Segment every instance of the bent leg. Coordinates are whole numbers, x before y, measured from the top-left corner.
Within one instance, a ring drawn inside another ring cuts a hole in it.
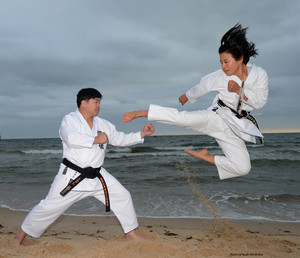
[[[39,238],[54,221],[66,210],[74,203],[85,197],[85,192],[79,192],[73,191],[69,192],[66,196],[62,197],[59,193],[54,193],[50,191],[46,198],[33,208],[27,216],[21,226],[21,229],[27,234],[35,238]]]
[[[125,234],[129,233],[138,227],[138,224],[136,215],[132,200],[131,195],[128,190],[124,187],[117,181],[117,182],[109,186],[108,187],[110,202],[111,209],[114,213],[118,219],[122,227]],[[93,195],[93,196],[99,200],[103,203],[105,203],[104,194],[102,190]]]
[[[250,156],[247,149],[244,141],[234,135],[226,140],[216,139],[219,145],[224,152],[225,156],[215,156],[215,160],[216,166],[218,170],[219,176],[221,180],[240,176],[247,175],[251,168]]]
[[[191,150],[186,149],[185,152],[190,155],[207,162],[212,164],[215,165],[216,165],[215,162],[215,157],[214,155],[210,155],[207,150],[208,149],[204,149],[198,152]]]

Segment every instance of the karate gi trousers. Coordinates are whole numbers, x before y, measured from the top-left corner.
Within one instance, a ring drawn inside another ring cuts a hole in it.
[[[94,197],[105,204],[105,198],[103,190],[87,191],[80,191],[72,190],[66,195],[64,197],[60,195],[60,184],[55,184],[55,180],[48,194],[45,199],[35,206],[27,216],[21,226],[22,230],[29,235],[35,238],[39,238],[56,219],[74,203],[90,196]],[[121,225],[125,234],[137,228],[138,224],[136,215],[130,193],[117,181],[108,187],[110,200],[110,207],[120,222]]]
[[[220,180],[241,176],[248,174],[251,168],[250,157],[245,144],[244,140],[235,135],[234,133],[222,118],[215,112],[211,110],[191,111],[193,112],[181,111],[181,112],[173,108],[163,107],[156,105],[150,105],[148,115],[148,120],[183,127],[198,132],[199,134],[203,134],[214,137],[226,156],[215,156],[215,161]]]

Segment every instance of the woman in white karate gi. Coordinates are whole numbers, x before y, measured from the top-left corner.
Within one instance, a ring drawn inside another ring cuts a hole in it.
[[[151,135],[154,131],[152,124],[145,125],[143,130],[139,132],[127,134],[117,131],[114,125],[104,119],[97,116],[100,109],[101,93],[95,89],[88,88],[80,90],[77,96],[77,103],[78,109],[64,117],[59,131],[63,146],[63,159],[81,168],[100,168],[99,172],[106,182],[110,203],[110,207],[119,220],[128,240],[132,240],[143,239],[134,231],[138,226],[138,224],[130,193],[110,174],[103,168],[101,167],[104,161],[106,147],[108,143],[115,146],[128,146],[144,142],[144,136]],[[92,196],[106,204],[106,197],[104,189],[98,177],[84,179],[63,197],[61,193],[66,187],[70,181],[75,179],[81,174],[68,165],[61,163],[60,168],[52,184],[49,192],[45,199],[35,206],[27,216],[22,224],[19,232],[15,238],[15,246],[21,245],[27,234],[36,238],[40,237],[51,224],[66,210],[74,203],[87,197]]]
[[[218,92],[212,104],[207,110],[188,112],[184,111],[180,112],[176,109],[172,108],[163,107],[156,105],[150,105],[149,110],[142,110],[125,113],[122,119],[124,122],[128,122],[138,117],[148,117],[148,121],[153,121],[180,126],[214,137],[223,151],[225,156],[212,155],[205,149],[198,152],[190,150],[185,150],[185,152],[200,159],[216,165],[221,180],[248,174],[251,168],[250,158],[244,141],[255,142],[255,137],[263,137],[260,131],[249,118],[250,111],[261,108],[266,104],[268,95],[268,77],[266,72],[261,68],[256,66],[252,63],[248,63],[251,56],[257,56],[257,51],[253,43],[249,43],[246,38],[246,34],[247,28],[242,28],[241,24],[237,24],[222,36],[219,52],[222,69],[216,71],[205,76],[201,79],[199,84],[189,90],[179,98],[179,102],[183,105],[189,100],[192,104],[199,98],[212,91]]]

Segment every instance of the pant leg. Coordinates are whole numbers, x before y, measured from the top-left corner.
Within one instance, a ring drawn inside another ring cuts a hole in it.
[[[109,186],[108,187],[110,201],[110,205],[111,209],[114,213],[118,219],[122,227],[125,234],[137,228],[138,224],[136,215],[132,200],[131,195],[128,190],[124,187],[117,181],[117,182]],[[92,195],[103,203],[105,203],[105,199],[103,190],[99,190]]]
[[[208,128],[210,125],[210,120],[212,115],[217,116],[216,112],[204,110],[194,111],[186,112],[188,111],[179,111],[174,108],[164,107],[156,105],[151,104],[149,108],[148,117],[148,121],[155,121],[161,123],[173,125],[183,127],[188,129],[193,130],[202,134],[206,134],[209,132]]]
[[[74,203],[86,197],[88,195],[84,192],[80,192],[72,191],[63,197],[57,191],[50,191],[46,198],[33,208],[27,216],[21,226],[22,230],[29,235],[38,239],[54,221],[65,211]]]
[[[196,111],[189,112],[185,111],[179,111],[173,108],[163,107],[156,105],[150,105],[149,109],[148,118],[149,120],[183,127],[215,138],[225,155],[226,156],[215,156],[215,161],[218,171],[220,179],[225,179],[244,175],[248,174],[251,168],[250,157],[245,144],[243,140],[236,136],[224,121],[217,113],[210,110]]]
[[[249,173],[251,166],[250,156],[247,149],[244,141],[238,137],[229,129],[223,131],[223,137],[216,139],[216,140],[226,156],[215,156],[215,160],[216,166],[218,170],[219,176],[221,180],[236,177],[245,175]]]

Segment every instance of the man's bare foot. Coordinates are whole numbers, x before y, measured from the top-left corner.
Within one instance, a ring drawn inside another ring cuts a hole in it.
[[[137,234],[136,230],[133,230],[128,233],[126,235],[127,240],[134,241],[145,240],[149,240],[147,241],[151,240],[151,238],[147,238]]]
[[[212,164],[215,165],[214,155],[210,155],[207,150],[208,149],[204,149],[198,152],[191,150],[186,149],[185,152],[190,155],[202,160],[203,160]]]
[[[27,234],[26,234],[21,228],[19,232],[14,238],[14,246],[17,247],[21,246],[23,241]]]

